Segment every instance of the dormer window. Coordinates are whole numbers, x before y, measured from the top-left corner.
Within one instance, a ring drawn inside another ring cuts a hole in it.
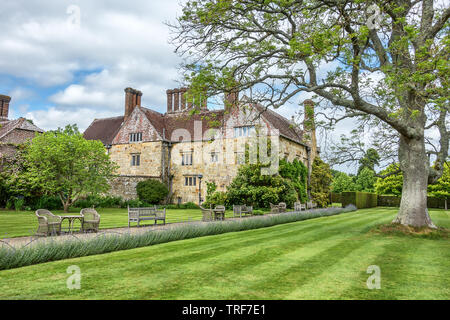
[[[129,136],[129,140],[130,144],[132,142],[141,142],[142,140],[142,133],[131,133]]]

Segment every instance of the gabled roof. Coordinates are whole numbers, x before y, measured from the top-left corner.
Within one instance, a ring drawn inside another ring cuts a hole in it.
[[[195,121],[202,121],[202,138],[208,129],[215,128],[223,126],[227,116],[224,110],[203,110],[199,113],[190,115],[189,112],[165,114],[163,114],[147,108],[140,107],[143,112],[161,137],[166,140],[170,140],[175,130],[180,129],[185,129],[190,135],[192,140],[199,139],[195,134]],[[111,144],[123,124],[124,116],[101,119],[95,119],[84,133],[84,137],[89,140],[100,140],[106,145]],[[281,136],[301,144],[305,144],[302,141],[303,132],[292,124],[289,120],[280,115],[275,112],[260,105],[252,105],[273,127],[279,130]]]
[[[290,121],[281,115],[269,109],[258,104],[254,105],[260,114],[268,121],[277,129],[279,130],[280,135],[286,138],[301,144],[303,144],[303,131],[295,125]]]
[[[18,119],[0,122],[0,140],[11,132],[16,129],[23,130],[38,132],[43,132],[45,131],[41,129],[26,119],[24,118],[20,118]]]
[[[87,129],[84,133],[84,138],[88,140],[99,140],[105,145],[111,144],[115,136],[118,132],[123,122],[124,118],[122,115],[118,117],[107,118],[99,119],[95,119]]]

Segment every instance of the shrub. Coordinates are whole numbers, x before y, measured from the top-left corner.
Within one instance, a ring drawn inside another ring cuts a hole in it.
[[[152,179],[142,181],[137,184],[136,189],[139,199],[140,200],[152,204],[158,204],[162,202],[167,196],[169,192],[167,186],[159,181]]]
[[[310,185],[312,199],[316,202],[319,207],[327,207],[329,200],[329,194],[331,186],[332,180],[332,176],[330,166],[326,163],[322,161],[319,157],[316,157],[313,162],[311,174],[311,187]]]
[[[25,199],[23,198],[16,198],[14,201],[14,209],[17,211],[22,211],[24,207],[25,201]]]
[[[209,206],[225,205],[229,207],[229,205],[227,199],[227,193],[225,192],[217,191],[212,194],[208,196],[206,201],[204,202],[203,207],[209,208]]]

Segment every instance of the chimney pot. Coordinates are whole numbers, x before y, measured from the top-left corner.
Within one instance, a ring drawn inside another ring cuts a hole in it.
[[[139,94],[142,96],[141,92],[129,87],[124,90],[126,94],[125,97],[125,105],[124,122],[127,120],[137,105],[141,106],[140,105],[140,98]]]

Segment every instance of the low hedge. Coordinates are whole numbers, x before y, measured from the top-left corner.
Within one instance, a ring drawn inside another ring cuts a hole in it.
[[[331,192],[330,195],[330,199],[331,203],[341,203],[341,193]]]
[[[377,207],[377,194],[375,193],[361,192],[342,192],[341,195],[341,202],[343,207],[345,207],[349,205],[354,205],[359,209],[366,208],[370,208]]]
[[[400,206],[401,198],[393,195],[378,195],[378,206],[389,207],[398,207]],[[429,208],[433,208],[444,209],[445,207],[445,199],[442,199],[434,197],[427,197],[427,207]]]
[[[82,240],[76,239],[64,241],[49,239],[48,241],[16,249],[0,245],[0,270],[16,268],[35,264],[80,257],[100,254],[122,250],[126,250],[158,244],[199,237],[256,229],[315,218],[335,215],[356,210],[353,205],[346,208],[330,208],[318,209],[310,211],[281,213],[276,215],[260,216],[235,220],[208,222],[210,223],[199,222],[176,225],[167,229],[153,229],[141,234],[126,233],[122,234],[104,234],[90,239]]]

